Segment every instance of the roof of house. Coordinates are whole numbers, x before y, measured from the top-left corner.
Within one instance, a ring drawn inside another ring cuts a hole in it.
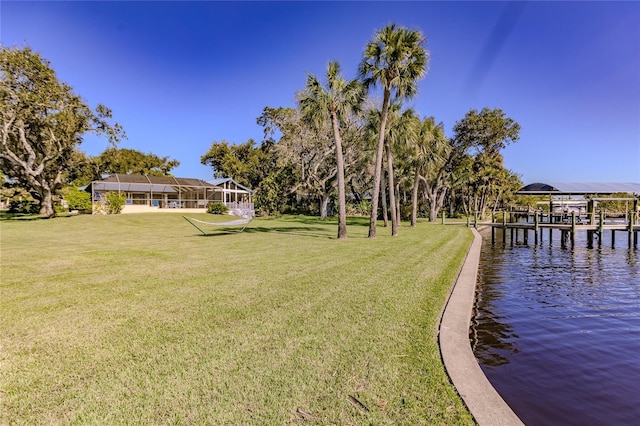
[[[227,182],[231,182],[241,189],[245,190],[250,193],[254,193],[252,192],[254,191],[239,183],[232,178],[216,178],[208,182],[216,186],[219,186]]]
[[[225,183],[232,182],[236,187],[253,194],[252,190],[240,184],[231,178],[218,178],[208,182],[200,179],[190,178],[184,178],[169,176],[151,176],[136,174],[115,174],[93,182],[92,183],[93,190],[104,191],[119,191],[142,192],[172,193],[177,192],[181,189],[200,189],[204,188],[221,190],[219,188]]]
[[[115,174],[101,180],[104,182],[137,183],[148,184],[174,185],[185,186],[209,187],[216,186],[202,180],[193,178],[184,178],[169,176],[156,176],[120,174]]]
[[[640,183],[618,183],[596,182],[583,182],[579,183],[572,182],[568,183],[532,183],[520,189],[516,194],[521,195],[604,195],[616,193],[625,193],[640,194]]]
[[[154,192],[173,193],[178,192],[179,188],[190,189],[206,188],[213,189],[217,188],[217,186],[199,179],[174,177],[170,176],[156,176],[116,174],[100,180],[92,182],[93,190],[113,190],[137,192],[145,192],[150,191]]]

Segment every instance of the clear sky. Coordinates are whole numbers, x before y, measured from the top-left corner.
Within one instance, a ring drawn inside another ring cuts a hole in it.
[[[500,108],[521,125],[520,140],[504,151],[506,167],[519,174],[525,184],[536,182],[640,182],[640,2],[333,2],[130,2],[37,2],[1,0],[0,5],[0,39],[4,46],[30,46],[50,61],[59,78],[69,84],[92,106],[102,103],[111,108],[129,136],[119,146],[176,158],[182,163],[174,172],[177,176],[211,179],[211,169],[200,164],[200,158],[214,141],[242,142],[263,140],[262,128],[255,123],[265,107],[294,106],[294,93],[303,87],[307,72],[322,76],[329,60],[339,60],[346,78],[355,78],[364,47],[376,30],[390,23],[422,30],[430,56],[428,75],[420,82],[418,96],[407,103],[422,116],[434,116],[451,136],[453,125],[471,109]],[[81,149],[94,156],[106,149],[107,140],[87,137]]]

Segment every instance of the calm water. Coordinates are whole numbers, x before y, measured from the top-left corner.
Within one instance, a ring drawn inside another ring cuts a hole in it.
[[[605,231],[602,247],[587,249],[586,232],[577,232],[574,248],[561,248],[559,232],[554,234],[551,244],[546,229],[542,241],[535,247],[530,233],[528,246],[499,242],[501,232],[496,232],[496,244],[492,246],[490,234],[486,232],[481,255],[475,317],[470,333],[475,354],[489,380],[526,425],[640,425],[640,250],[628,249],[626,233],[616,233],[616,249],[611,249],[611,234]]]

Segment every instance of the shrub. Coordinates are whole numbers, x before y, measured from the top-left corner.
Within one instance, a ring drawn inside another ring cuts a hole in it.
[[[401,220],[410,220],[412,215],[412,205],[401,205],[400,208],[400,214]]]
[[[91,196],[88,192],[80,190],[76,187],[68,187],[63,190],[64,199],[67,203],[69,210],[90,211],[92,207]]]
[[[207,213],[214,214],[227,214],[229,210],[229,208],[224,204],[220,202],[210,202],[207,206]]]
[[[39,203],[29,196],[24,198],[14,198],[9,201],[9,213],[19,213],[30,214],[39,212]]]
[[[121,213],[126,201],[125,195],[117,192],[108,192],[106,198],[106,204],[107,214],[117,214]]]
[[[362,200],[358,203],[352,202],[347,202],[347,216],[369,216],[371,212],[371,208],[372,208],[370,200]]]

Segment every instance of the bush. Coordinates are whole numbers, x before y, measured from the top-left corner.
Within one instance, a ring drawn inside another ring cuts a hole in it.
[[[106,206],[107,214],[117,214],[121,213],[126,201],[126,197],[122,194],[117,192],[108,192],[106,198]]]
[[[91,196],[88,192],[80,190],[76,187],[68,187],[63,190],[63,195],[64,199],[67,203],[69,210],[90,211],[92,207]]]
[[[210,202],[207,206],[207,213],[214,214],[227,214],[229,210],[229,208],[224,204],[220,202]]]
[[[370,200],[362,200],[358,203],[353,202],[347,203],[347,215],[350,216],[365,216],[365,217],[370,215],[372,206]]]
[[[412,205],[401,205],[400,208],[400,214],[401,220],[402,220],[406,221],[411,219],[412,213]]]
[[[14,198],[9,201],[9,213],[14,213],[33,214],[38,213],[40,208],[39,204],[33,198],[30,197],[26,198]]]

